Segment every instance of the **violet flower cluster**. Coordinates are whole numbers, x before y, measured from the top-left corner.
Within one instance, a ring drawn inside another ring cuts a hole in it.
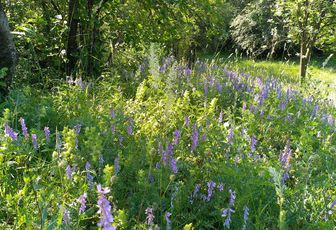
[[[222,215],[225,219],[224,223],[224,227],[229,228],[232,220],[231,221],[231,216],[234,212],[235,214],[234,205],[236,197],[236,193],[230,189],[229,188],[230,198],[229,203],[229,207],[223,210]]]
[[[6,122],[5,125],[5,135],[11,138],[11,139],[16,141],[18,137],[18,133],[16,133]]]
[[[149,227],[150,226],[154,224],[154,219],[155,217],[153,212],[153,208],[148,207],[148,209],[147,207],[145,211],[146,217],[146,223]]]
[[[111,224],[114,220],[113,216],[111,212],[111,207],[110,203],[107,199],[105,195],[106,194],[107,194],[111,191],[107,188],[102,188],[100,184],[98,185],[97,186],[98,198],[98,202],[97,202],[99,209],[97,213],[100,215],[100,220],[98,224],[97,223],[98,227],[102,227],[103,230],[116,230],[116,227],[113,227]]]
[[[30,139],[29,138],[28,129],[25,123],[25,120],[21,117],[19,120],[21,125],[22,131],[22,132],[24,135],[26,140]]]
[[[81,195],[80,196],[77,200],[78,203],[80,204],[79,213],[80,214],[84,213],[86,208],[86,204],[87,194],[85,193]]]

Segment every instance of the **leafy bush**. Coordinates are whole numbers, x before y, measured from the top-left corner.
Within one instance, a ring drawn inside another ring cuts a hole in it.
[[[282,49],[285,43],[288,32],[283,23],[281,16],[274,16],[273,8],[275,8],[274,1],[270,0],[262,0],[255,3],[251,3],[246,6],[241,13],[240,13],[231,21],[231,35],[237,46],[241,49],[246,52],[248,56],[256,57],[267,56],[272,57],[274,54],[282,52],[275,52]]]

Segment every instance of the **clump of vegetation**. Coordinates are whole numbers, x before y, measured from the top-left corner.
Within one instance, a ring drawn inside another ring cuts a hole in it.
[[[28,87],[23,91],[12,91],[6,103],[1,120],[1,127],[5,128],[1,135],[1,211],[2,227],[29,228],[85,228],[98,225],[104,229],[151,228],[165,227],[175,229],[188,228],[271,228],[291,226],[295,228],[326,228],[334,226],[333,210],[336,196],[332,180],[335,161],[333,155],[335,120],[336,111],[332,105],[318,97],[308,97],[288,85],[274,78],[259,78],[243,73],[231,71],[219,63],[207,64],[199,61],[191,68],[169,57],[157,65],[151,64],[132,98],[127,97],[114,85],[107,81],[102,81],[84,89],[80,86],[65,84],[53,90],[48,94],[41,94]],[[158,63],[154,59],[149,63]]]
[[[0,229],[219,229],[331,229],[336,225],[335,218],[336,193],[334,179],[336,158],[335,153],[335,137],[336,117],[334,84],[335,66],[334,56],[336,1],[313,0],[176,1],[12,0],[0,4]]]

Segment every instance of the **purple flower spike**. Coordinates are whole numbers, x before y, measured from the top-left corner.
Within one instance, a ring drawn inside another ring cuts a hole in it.
[[[110,113],[112,119],[114,120],[115,118],[115,112],[113,108],[111,108]]]
[[[219,191],[223,191],[224,189],[224,185],[225,184],[221,183],[219,185],[218,183],[217,189],[218,187]]]
[[[5,124],[5,135],[11,138],[11,139],[16,141],[18,136],[18,133],[14,132],[15,131],[11,128],[9,126],[6,122]]]
[[[204,133],[201,138],[201,141],[204,142],[205,142],[206,138],[206,134]]]
[[[224,223],[224,227],[229,228],[230,228],[231,218],[231,214],[236,212],[233,210],[235,209],[227,208],[225,209],[224,209],[222,213],[222,217],[226,217],[226,219]]]
[[[129,120],[129,124],[127,128],[127,133],[130,135],[134,134],[133,133],[133,121],[131,117]]]
[[[198,184],[197,183],[193,192],[193,197],[196,197],[200,189],[200,185]]]
[[[148,207],[145,211],[146,217],[146,224],[149,226],[153,224],[155,222],[153,222],[155,217],[153,213],[153,209]]]
[[[189,126],[189,117],[187,115],[185,118],[185,124],[188,128]]]
[[[93,177],[90,172],[89,169],[90,171],[91,166],[89,162],[86,162],[85,168],[87,172],[87,180],[89,183],[90,190],[92,190],[93,184]]]
[[[207,186],[208,188],[207,192],[208,192],[206,199],[208,201],[210,201],[211,198],[214,190],[216,186],[216,183],[212,181],[208,181],[210,182],[207,182]]]
[[[165,216],[165,219],[167,223],[167,228],[165,229],[170,230],[171,228],[171,222],[170,218],[172,214],[169,212],[167,212]]]
[[[79,213],[80,214],[84,213],[86,208],[86,204],[87,194],[85,193],[81,195],[77,200],[78,203],[80,204]]]
[[[74,126],[75,134],[78,135],[80,133],[81,129],[81,124],[78,124]]]
[[[235,202],[236,196],[236,194],[234,190],[233,192],[230,188],[229,190],[230,196],[230,202],[229,203],[231,207],[233,207]]]
[[[196,149],[198,141],[198,130],[196,126],[197,125],[193,125],[193,129],[192,142],[191,150],[192,152]]]
[[[31,135],[34,149],[37,149],[38,145],[37,147],[37,138],[36,134],[33,134]]]
[[[245,111],[247,106],[245,101],[243,102],[242,111]]]
[[[171,169],[174,174],[176,174],[178,171],[176,163],[176,161],[177,160],[173,159],[171,161]]]
[[[217,83],[216,84],[216,90],[220,93],[222,93],[223,86],[221,85],[223,84]]]
[[[249,215],[249,209],[246,205],[244,208],[244,217],[243,215],[244,220],[244,224],[242,229],[245,230],[246,228],[247,222]]]
[[[234,136],[233,128],[231,127],[229,131],[228,138],[228,144],[231,145],[232,145],[233,136]]]
[[[253,135],[251,139],[251,152],[252,152],[256,151],[256,147],[257,141],[255,136]]]
[[[223,122],[223,115],[222,110],[219,115],[218,122],[221,123]]]
[[[44,130],[45,135],[46,139],[47,144],[50,140],[50,132],[49,127],[45,127]]]
[[[283,152],[282,153],[280,157],[280,160],[284,169],[288,169],[290,166],[290,158],[292,154],[292,151],[290,147],[290,142],[288,141]]]
[[[206,81],[204,83],[204,96],[207,97],[208,93],[208,85]]]
[[[292,155],[292,151],[290,147],[290,141],[288,141],[286,145],[284,150],[283,151],[280,156],[280,161],[282,165],[283,171],[284,169],[284,174],[282,179],[282,183],[283,183],[288,179],[289,179],[290,161]]]
[[[244,208],[244,221],[246,222],[248,220],[249,214],[249,209],[246,205]]]
[[[68,210],[64,208],[63,216],[63,220],[64,224],[70,224],[70,214],[69,210]]]
[[[114,219],[111,213],[111,207],[110,203],[105,196],[105,194],[109,193],[111,191],[107,188],[102,188],[100,184],[98,185],[97,186],[98,198],[98,202],[97,202],[99,209],[97,213],[100,214],[101,217],[99,222],[98,225],[97,223],[98,227],[102,227],[103,230],[116,230],[116,227],[111,226],[111,224],[114,220]]]
[[[65,170],[68,178],[71,182],[72,179],[72,169],[70,165],[68,165]]]
[[[196,184],[193,192],[190,197],[190,203],[192,204],[194,202],[194,198],[197,198],[200,188],[200,185],[198,184]]]
[[[24,135],[26,140],[30,139],[29,138],[28,129],[25,123],[25,121],[22,117],[19,119],[22,129],[22,131]]]
[[[123,144],[123,140],[124,140],[123,136],[120,136],[119,139],[119,144],[122,148]]]
[[[112,134],[115,134],[115,124],[111,124],[111,130]]]

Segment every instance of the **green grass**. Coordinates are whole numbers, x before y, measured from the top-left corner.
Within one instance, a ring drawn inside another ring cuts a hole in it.
[[[239,69],[241,71],[247,71],[249,74],[257,76],[274,76],[279,77],[284,80],[299,81],[299,64],[298,60],[289,60],[285,61],[277,60],[255,60],[247,58],[241,57],[237,57],[233,54],[221,54],[216,56],[228,66],[235,69]],[[336,84],[336,58],[332,57],[325,66],[323,69],[323,64],[328,57],[319,57],[312,60],[308,70],[308,78],[320,80],[328,84]],[[203,54],[199,56],[202,59],[210,59],[214,57],[214,55]]]
[[[245,57],[241,57],[231,54],[225,53],[227,54],[219,54],[215,55],[207,54],[202,54],[199,56],[201,60],[211,60],[216,59],[220,63],[226,65],[229,69],[250,74],[254,76],[262,77],[273,76],[284,82],[291,84],[291,87],[300,87],[299,82],[300,82],[299,71],[299,61],[295,59],[286,61],[276,60],[255,60]],[[336,93],[335,89],[336,83],[336,59],[334,55],[327,62],[328,55],[323,57],[313,57],[308,69],[308,80],[314,80],[318,82],[320,87],[324,93],[326,93],[327,97],[336,101]]]
[[[30,86],[11,91],[6,102],[0,106],[0,127],[6,127],[6,131],[0,132],[0,229],[96,229],[102,215],[97,206],[102,197],[96,185],[111,189],[105,198],[112,204],[113,224],[119,229],[156,229],[154,224],[163,229],[167,228],[166,214],[171,212],[171,229],[224,229],[223,225],[229,218],[224,210],[234,209],[229,229],[241,229],[246,225],[247,229],[276,229],[280,227],[294,229],[332,229],[336,223],[336,210],[331,207],[336,198],[336,193],[334,180],[336,163],[334,125],[336,118],[336,109],[320,100],[319,86],[312,81],[312,86],[259,80],[252,77],[246,78],[204,63],[195,66],[190,73],[184,63],[170,63],[165,72],[159,73],[159,55],[151,55],[149,69],[145,69],[143,79],[139,78],[139,83],[128,85],[128,92],[136,92],[133,97],[125,97],[125,91],[120,87],[120,82],[106,78],[85,90],[77,85],[62,84],[49,91],[38,90]],[[269,71],[271,65],[266,63],[264,68],[249,65],[243,66],[242,62],[225,63],[229,65],[240,65],[245,69],[238,72]],[[86,209],[80,214],[78,198],[87,193]],[[147,207],[154,210],[154,223],[149,226],[146,214]],[[30,137],[37,136],[36,144],[23,133],[21,116],[24,120]],[[295,92],[286,90],[287,85],[301,88]],[[280,64],[273,64],[273,74],[277,73]],[[244,215],[245,206],[249,209],[248,221]],[[44,127],[48,127],[50,136],[45,135]]]

